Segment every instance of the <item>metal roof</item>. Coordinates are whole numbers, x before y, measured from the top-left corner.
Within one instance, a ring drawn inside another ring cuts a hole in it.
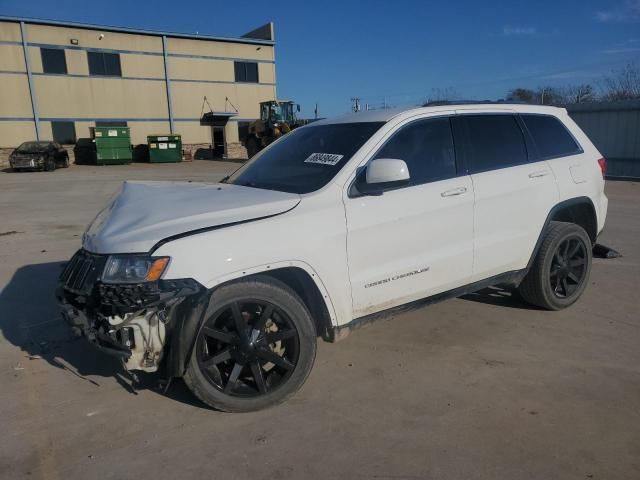
[[[164,36],[174,38],[181,38],[210,41],[266,45],[274,45],[276,41],[270,40],[258,39],[243,37],[224,37],[164,31],[160,31],[101,25],[53,20],[22,17],[4,16],[0,14],[0,21],[15,22],[23,22],[27,24],[33,24],[86,29],[113,32],[136,34],[155,36]]]

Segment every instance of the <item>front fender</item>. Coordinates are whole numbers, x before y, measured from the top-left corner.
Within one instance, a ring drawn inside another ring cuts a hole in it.
[[[319,276],[311,266],[304,262],[291,260],[271,263],[262,265],[236,272],[232,272],[215,277],[205,284],[206,290],[200,295],[193,297],[177,311],[174,320],[167,361],[167,377],[179,377],[183,376],[191,356],[198,330],[206,315],[206,312],[211,310],[211,295],[212,291],[224,284],[258,274],[271,272],[286,268],[297,268],[306,272],[312,280],[320,293],[330,317],[332,328],[337,326],[335,310],[329,294]]]
[[[337,319],[335,309],[329,293],[317,272],[306,262],[295,260],[281,261],[259,265],[254,267],[232,272],[217,276],[204,283],[205,287],[210,290],[230,281],[237,280],[253,275],[261,273],[268,273],[275,270],[291,267],[298,268],[306,272],[313,281],[320,293],[323,299],[333,325],[337,325]]]

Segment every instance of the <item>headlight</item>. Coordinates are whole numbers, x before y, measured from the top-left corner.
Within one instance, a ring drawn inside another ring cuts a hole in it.
[[[102,277],[103,283],[135,283],[152,282],[158,280],[161,276],[169,263],[170,257],[151,257],[144,255],[115,255],[108,258]]]

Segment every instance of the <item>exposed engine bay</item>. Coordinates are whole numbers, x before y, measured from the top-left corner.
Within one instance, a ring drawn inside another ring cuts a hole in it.
[[[124,317],[118,316],[107,317],[108,330],[107,334],[124,347],[128,348],[130,352],[130,357],[123,360],[128,370],[141,370],[147,372],[153,372],[157,371],[163,355],[166,337],[165,323],[168,318],[157,311],[146,311],[141,314],[125,314]]]

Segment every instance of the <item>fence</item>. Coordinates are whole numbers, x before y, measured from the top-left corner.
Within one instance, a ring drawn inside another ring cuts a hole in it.
[[[607,160],[607,178],[629,178],[640,179],[640,100],[624,101],[574,104],[565,106],[571,117],[584,131]]]

